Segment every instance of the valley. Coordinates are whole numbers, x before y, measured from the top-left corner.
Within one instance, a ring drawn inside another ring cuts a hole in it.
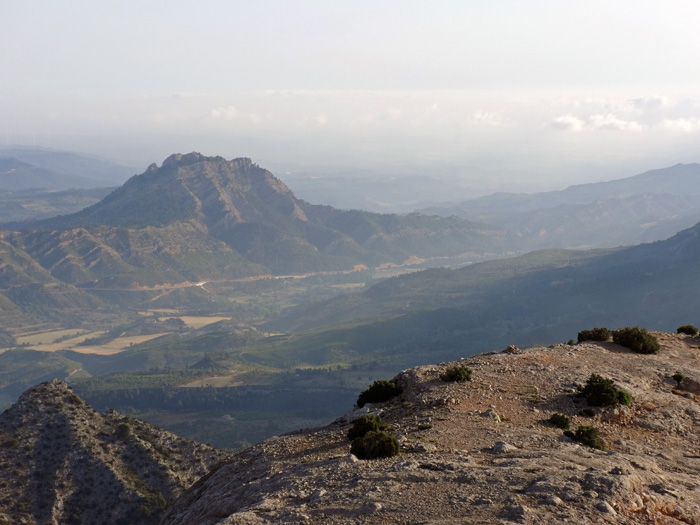
[[[691,318],[700,306],[698,295],[687,283],[698,280],[698,229],[697,225],[662,241],[625,248],[538,250],[541,234],[534,243],[520,230],[450,217],[381,214],[335,209],[299,201],[281,181],[248,159],[227,160],[193,153],[173,156],[128,181],[101,201],[72,215],[13,226],[3,231],[0,308],[3,312],[3,348],[0,357],[0,401],[6,407],[34,383],[55,378],[66,380],[99,411],[112,407],[180,434],[230,451],[295,428],[325,424],[369,382],[408,367],[469,356],[495,348],[566,340],[588,326],[641,324],[657,330],[671,330]],[[505,196],[505,209],[537,211],[570,202],[573,222],[586,199],[599,197],[610,188],[573,188],[555,196]],[[617,214],[591,224],[588,235],[594,238],[599,228],[618,223]],[[680,169],[678,186],[691,187],[694,165]],[[623,198],[633,198],[636,193],[621,181],[617,190]],[[646,215],[632,214],[627,222],[650,220]],[[674,214],[685,208],[692,215],[692,206],[677,204]],[[646,174],[644,189],[653,189]]]

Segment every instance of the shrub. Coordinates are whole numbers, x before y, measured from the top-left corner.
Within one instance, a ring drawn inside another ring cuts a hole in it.
[[[371,431],[380,431],[385,429],[386,425],[380,417],[375,415],[370,414],[368,415],[363,415],[355,421],[352,427],[348,432],[347,437],[351,441],[357,438],[362,437]]]
[[[679,372],[676,372],[672,377],[676,382],[678,387],[680,387],[682,382],[686,379],[685,375]]]
[[[579,415],[583,417],[587,417],[591,418],[595,416],[596,412],[592,409],[590,408],[586,408],[579,411]]]
[[[660,350],[660,346],[656,338],[645,329],[641,329],[636,327],[627,327],[613,331],[613,341],[619,345],[624,346],[637,353],[646,354],[657,354]]]
[[[383,431],[370,431],[362,437],[357,438],[352,441],[351,452],[360,459],[370,459],[395,456],[398,455],[400,450],[398,441],[395,437]]]
[[[577,428],[576,432],[566,431],[563,434],[581,443],[596,449],[602,450],[606,450],[606,446],[600,435],[599,429],[595,427],[586,425],[582,425]]]
[[[82,401],[80,397],[74,393],[73,393],[66,395],[66,400],[70,403],[74,405],[80,405]]]
[[[575,343],[573,339],[569,339],[567,343],[567,345],[572,346],[576,345],[575,344]]]
[[[630,393],[622,389],[618,389],[617,392],[617,403],[621,405],[628,406],[632,405],[631,404],[632,398]]]
[[[605,378],[597,374],[591,374],[587,381],[582,393],[587,400],[589,405],[594,406],[608,406],[617,404],[628,405],[631,403],[631,395],[626,391],[616,388],[612,379]]]
[[[605,341],[609,340],[613,333],[607,328],[603,327],[597,327],[590,330],[584,330],[578,333],[578,342],[589,341]]]
[[[401,388],[394,383],[386,380],[377,380],[366,390],[359,395],[357,402],[358,407],[362,407],[368,403],[378,403],[386,401],[400,395],[402,391]]]
[[[569,417],[563,414],[557,413],[553,413],[547,421],[551,424],[555,426],[564,430],[569,430],[570,426],[570,421]]]
[[[684,325],[677,328],[677,333],[680,334],[684,334],[693,336],[698,334],[698,328],[691,324],[687,324],[689,325]]]
[[[132,430],[131,426],[127,423],[123,423],[119,424],[116,430],[116,434],[119,438],[124,439],[124,440],[129,438],[132,434]]]
[[[472,369],[465,365],[457,365],[447,369],[441,376],[441,380],[448,382],[465,382],[471,380],[472,373]]]

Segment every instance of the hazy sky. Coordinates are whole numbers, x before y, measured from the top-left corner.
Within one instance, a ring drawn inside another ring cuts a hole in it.
[[[520,177],[518,184],[560,185],[625,175],[682,162],[700,161],[697,145],[700,138],[700,3],[688,1],[607,0],[565,1],[522,0],[388,1],[212,1],[0,0],[0,145],[25,144],[95,153],[142,167],[177,151],[252,157],[262,165],[284,166],[372,167],[440,164],[494,170],[503,178]]]

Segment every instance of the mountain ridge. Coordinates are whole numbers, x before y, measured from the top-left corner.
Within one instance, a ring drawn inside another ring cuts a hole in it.
[[[15,523],[49,522],[70,523],[153,523],[169,502],[226,455],[209,447],[186,440],[135,419],[125,417],[113,411],[99,414],[73,392],[64,381],[54,380],[36,386],[25,392],[15,404],[0,415],[0,460],[14,482],[10,483],[7,477],[0,486],[0,517]]]
[[[608,181],[575,185],[565,189],[531,194],[502,192],[455,204],[425,208],[423,212],[447,216],[453,214],[466,219],[488,223],[505,229],[519,238],[527,251],[544,248],[596,248],[635,244],[663,239],[697,222],[700,217],[700,164],[693,163],[652,170],[630,177]]]

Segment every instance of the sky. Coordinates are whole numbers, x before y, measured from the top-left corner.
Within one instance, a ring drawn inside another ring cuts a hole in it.
[[[688,1],[608,0],[565,1],[532,0],[354,1],[129,0],[0,0],[0,146],[21,145],[73,150],[98,155],[143,169],[175,152],[198,151],[230,158],[244,156],[274,170],[370,170],[391,173],[426,171],[492,178],[500,185],[517,189],[554,189],[574,183],[617,178],[682,162],[700,162],[697,145],[700,137],[700,3]]]

